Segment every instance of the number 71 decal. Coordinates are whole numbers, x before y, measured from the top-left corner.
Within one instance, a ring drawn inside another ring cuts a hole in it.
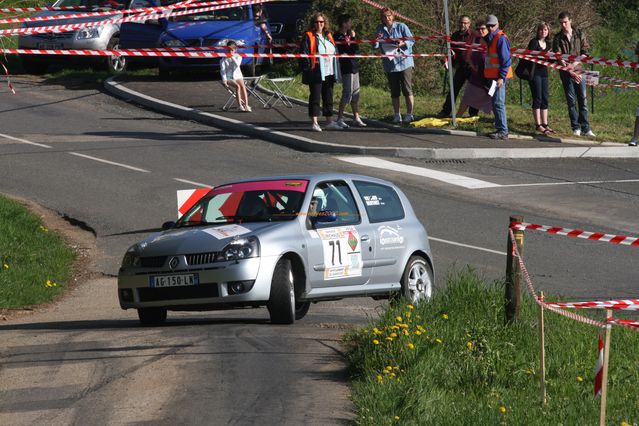
[[[319,237],[322,241],[324,265],[324,279],[328,280],[347,277],[354,277],[362,275],[362,255],[361,255],[359,234],[353,226],[318,230]]]

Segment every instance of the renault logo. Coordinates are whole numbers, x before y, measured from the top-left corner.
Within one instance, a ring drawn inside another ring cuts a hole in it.
[[[179,261],[178,257],[172,257],[169,263],[169,267],[173,270],[174,269],[179,265]]]

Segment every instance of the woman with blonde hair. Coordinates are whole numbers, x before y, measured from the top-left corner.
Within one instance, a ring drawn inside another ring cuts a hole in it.
[[[301,48],[301,53],[309,55],[333,55],[331,56],[313,56],[300,59],[303,74],[302,83],[309,85],[309,117],[311,118],[313,131],[321,132],[322,130],[318,122],[320,111],[326,119],[325,129],[342,129],[333,119],[333,87],[335,82],[339,80],[339,65],[335,56],[336,50],[335,42],[331,33],[328,19],[323,13],[319,12],[312,15],[307,32],[303,36]],[[320,98],[322,105],[320,110]]]

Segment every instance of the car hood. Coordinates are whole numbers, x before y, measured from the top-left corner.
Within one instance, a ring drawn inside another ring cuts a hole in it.
[[[182,40],[191,39],[224,39],[228,38],[235,39],[247,39],[248,31],[253,25],[251,21],[203,21],[201,22],[169,22],[166,30],[162,35],[161,39],[178,39]]]
[[[142,248],[138,254],[143,257],[212,252],[219,252],[231,241],[235,238],[244,238],[250,236],[259,236],[263,232],[273,230],[286,224],[282,222],[260,222],[258,223],[247,223],[240,225],[225,225],[171,229],[151,236],[139,243]]]
[[[23,24],[24,27],[31,27],[48,26],[72,24],[101,21],[122,16],[118,11],[113,11],[113,15],[98,16],[82,18],[60,19],[51,20],[36,22],[28,22]],[[82,11],[44,11],[36,14],[37,17],[50,16],[65,15],[83,13]]]

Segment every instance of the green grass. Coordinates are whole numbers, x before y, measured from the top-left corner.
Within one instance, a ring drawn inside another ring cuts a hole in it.
[[[50,301],[64,290],[71,273],[74,253],[65,243],[62,237],[44,227],[40,220],[21,205],[4,197],[0,197],[0,308],[21,308]]]
[[[639,89],[595,89],[595,112],[590,114],[590,124],[599,141],[609,141],[627,143],[632,136],[636,109],[639,104]],[[507,111],[510,133],[534,135],[534,123],[531,110],[530,90],[526,81],[522,86],[522,102],[520,98],[519,80],[515,79],[509,83],[507,90]],[[565,98],[558,74],[552,72],[549,105],[549,123],[559,137],[572,137]],[[366,117],[390,122],[392,118],[392,109],[387,88],[362,86],[360,98],[360,112]],[[416,94],[414,112],[417,119],[432,117],[440,111],[444,100],[443,94],[440,92],[436,94]],[[483,115],[477,125],[460,125],[458,129],[482,132],[494,131],[492,115]],[[300,83],[301,79],[298,75],[295,82],[287,94],[303,100],[308,99],[308,87]],[[335,106],[336,110],[341,94],[341,86],[336,84],[335,97]],[[588,87],[588,99],[590,112],[591,93]],[[636,81],[636,77],[633,79],[626,76],[626,80]],[[402,100],[401,110],[405,108]],[[349,106],[346,112],[350,112]]]
[[[503,285],[487,285],[470,269],[450,275],[447,287],[436,292],[432,300],[411,309],[405,304],[392,305],[370,327],[353,332],[347,338],[353,377],[353,400],[357,409],[356,424],[365,425],[401,424],[406,425],[591,425],[598,424],[600,400],[593,397],[594,370],[597,356],[597,329],[546,311],[546,352],[548,404],[543,408],[539,402],[538,359],[537,309],[532,300],[525,298],[520,321],[512,326],[504,326]],[[630,423],[639,421],[639,398],[636,391],[639,378],[639,333],[617,327],[613,329],[609,371],[608,424],[618,425],[623,421]],[[391,341],[386,339],[393,331],[399,335]],[[418,336],[419,326],[425,331]]]

